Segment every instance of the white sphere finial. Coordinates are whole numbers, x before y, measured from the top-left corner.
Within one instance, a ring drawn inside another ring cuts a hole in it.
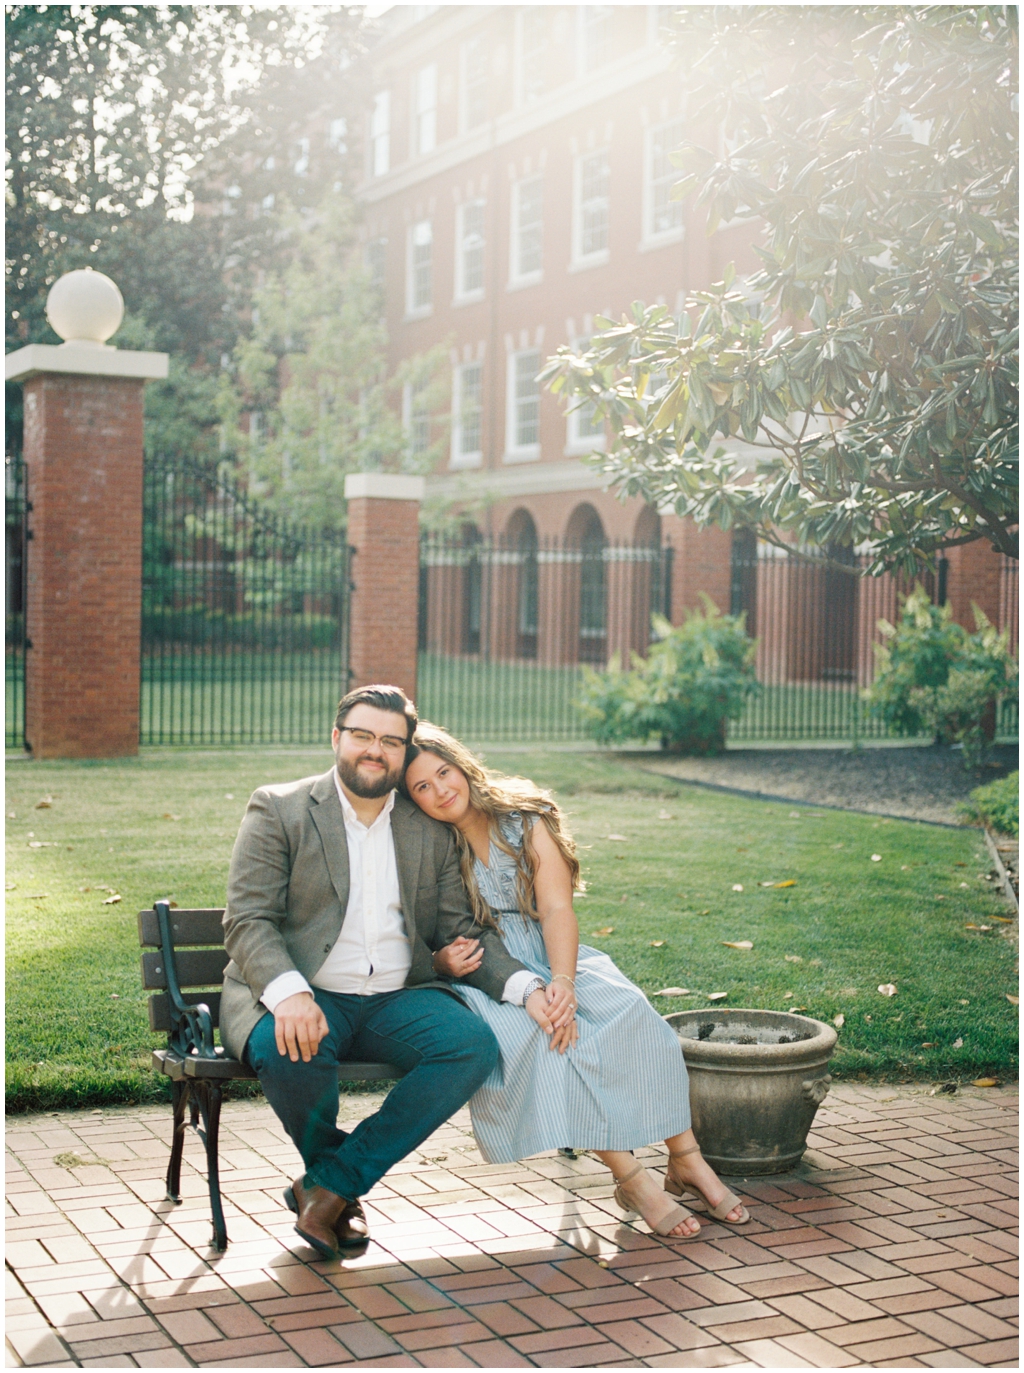
[[[100,347],[120,328],[124,312],[123,298],[115,282],[102,273],[88,268],[67,273],[54,284],[47,297],[46,312],[50,325],[65,342]]]

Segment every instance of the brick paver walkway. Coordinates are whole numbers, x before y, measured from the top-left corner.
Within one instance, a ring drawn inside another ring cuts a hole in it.
[[[1016,1089],[1004,1088],[931,1096],[926,1087],[840,1086],[818,1114],[810,1155],[797,1173],[741,1186],[754,1220],[740,1231],[712,1222],[698,1240],[666,1242],[621,1221],[603,1168],[589,1158],[542,1157],[521,1165],[486,1166],[475,1149],[464,1111],[385,1179],[367,1201],[374,1241],[365,1255],[343,1264],[318,1262],[294,1233],[279,1190],[297,1170],[297,1156],[266,1105],[240,1102],[226,1106],[222,1155],[231,1247],[220,1257],[207,1247],[210,1228],[198,1141],[187,1144],[183,1205],[162,1201],[170,1109],[128,1109],[13,1118],[8,1133],[8,1360],[38,1367],[294,1366],[673,1367],[999,1367],[1016,1365]],[[373,1108],[375,1097],[346,1098],[350,1119]]]

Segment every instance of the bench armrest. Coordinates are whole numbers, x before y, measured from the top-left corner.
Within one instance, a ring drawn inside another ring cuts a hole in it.
[[[170,909],[167,901],[157,901],[154,906],[158,924],[168,993],[171,1003],[171,1028],[168,1038],[168,1045],[184,1057],[197,1057],[205,1059],[216,1059],[220,1057],[214,1042],[212,1019],[208,1007],[202,1004],[190,1006],[183,1001],[177,977],[175,950],[170,923]]]

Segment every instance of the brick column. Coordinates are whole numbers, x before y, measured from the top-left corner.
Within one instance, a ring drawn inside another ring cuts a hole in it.
[[[354,585],[350,608],[350,660],[352,687],[376,683],[398,684],[415,700],[417,669],[419,565],[419,510],[426,485],[422,477],[380,473],[359,473],[346,476],[345,494],[348,505],[348,541],[354,550],[351,579]]]
[[[166,354],[122,353],[113,348],[69,342],[59,347],[32,345],[6,357],[6,379],[24,381],[25,443],[31,541],[28,546],[26,630],[31,647],[26,655],[26,743],[36,757],[120,757],[138,753],[142,528],[143,395],[146,377],[167,376]]]

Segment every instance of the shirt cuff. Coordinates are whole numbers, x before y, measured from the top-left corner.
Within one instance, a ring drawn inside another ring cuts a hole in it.
[[[523,969],[512,974],[506,982],[501,998],[502,1002],[508,1002],[520,1006],[524,1004],[524,992],[529,983],[536,980],[539,975],[532,972],[527,969]]]
[[[290,996],[306,992],[312,993],[312,989],[302,974],[296,970],[291,970],[275,977],[266,987],[260,999],[270,1012],[274,1012],[278,1004]]]

